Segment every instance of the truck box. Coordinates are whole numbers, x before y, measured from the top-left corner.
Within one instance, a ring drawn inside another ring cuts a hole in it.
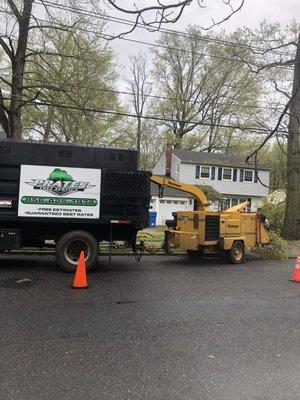
[[[64,261],[61,254],[57,254],[58,262],[64,270],[73,270],[81,248],[86,251],[87,265],[90,269],[95,263],[91,253],[93,246],[101,241],[114,240],[122,240],[130,242],[135,249],[136,233],[147,226],[150,196],[150,172],[137,171],[137,154],[136,150],[48,142],[0,140],[0,228],[2,232],[17,232],[19,236],[9,243],[16,243],[16,247],[44,245],[45,240],[55,240],[57,253],[66,235],[69,239],[63,250],[67,256],[69,250],[68,261]],[[76,250],[72,241],[70,232],[76,232]],[[79,231],[86,236],[81,240]]]

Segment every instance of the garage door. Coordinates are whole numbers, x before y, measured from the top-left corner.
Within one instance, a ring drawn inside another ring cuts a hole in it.
[[[193,200],[188,199],[174,200],[163,199],[159,199],[159,204],[157,218],[157,224],[160,225],[164,225],[166,220],[168,219],[172,219],[172,213],[178,211],[192,211],[193,209]]]

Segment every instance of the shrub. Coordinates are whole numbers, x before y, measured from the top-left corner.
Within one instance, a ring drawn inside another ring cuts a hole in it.
[[[280,234],[282,230],[284,220],[285,208],[285,203],[275,204],[273,204],[264,199],[261,206],[263,214],[268,218],[270,226],[271,229],[278,234]]]
[[[270,232],[270,243],[266,245],[259,247],[254,248],[254,253],[258,254],[261,258],[277,260],[284,260],[288,258],[289,257],[288,248],[287,242],[276,233],[274,232]]]

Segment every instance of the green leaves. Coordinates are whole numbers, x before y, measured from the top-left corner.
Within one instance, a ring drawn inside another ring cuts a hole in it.
[[[121,111],[121,107],[116,93],[110,91],[114,86],[117,77],[114,66],[114,55],[104,41],[96,40],[83,32],[83,26],[79,22],[70,30],[59,30],[52,28],[47,31],[47,40],[40,43],[41,51],[35,52],[28,63],[27,78],[24,92],[28,97],[37,92],[37,103],[24,107],[23,120],[25,131],[30,135],[37,133],[45,140],[49,140],[88,143],[100,143],[109,144],[111,139],[111,131],[121,116],[109,115],[105,113],[89,111],[94,109],[103,110]]]
[[[221,39],[226,39],[226,35],[222,33],[221,38],[215,35],[215,42],[205,40],[198,28],[188,28],[184,37],[174,35],[162,34],[158,42],[162,47],[153,51],[154,57],[154,69],[153,74],[158,84],[158,92],[164,94],[164,98],[160,100],[156,106],[157,111],[164,117],[173,121],[164,124],[165,132],[173,136],[172,141],[176,147],[191,148],[212,151],[216,150],[229,151],[233,131],[239,128],[231,130],[228,141],[224,140],[224,134],[226,130],[222,125],[228,125],[243,126],[254,120],[255,105],[261,89],[256,77],[251,75],[246,65],[237,58],[235,45],[224,45]]]

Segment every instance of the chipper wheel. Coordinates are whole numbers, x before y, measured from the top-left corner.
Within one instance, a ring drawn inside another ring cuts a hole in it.
[[[243,242],[239,241],[235,241],[237,242],[234,242],[231,248],[228,252],[230,262],[233,264],[240,264],[244,262],[245,260],[245,248]]]
[[[56,258],[57,262],[62,270],[66,272],[74,272],[76,269],[79,257],[81,251],[84,251],[85,256],[86,268],[88,270],[92,269],[96,264],[98,260],[99,256],[99,245],[96,239],[89,233],[84,231],[76,230],[75,231],[71,231],[63,235],[58,241],[56,245]]]

